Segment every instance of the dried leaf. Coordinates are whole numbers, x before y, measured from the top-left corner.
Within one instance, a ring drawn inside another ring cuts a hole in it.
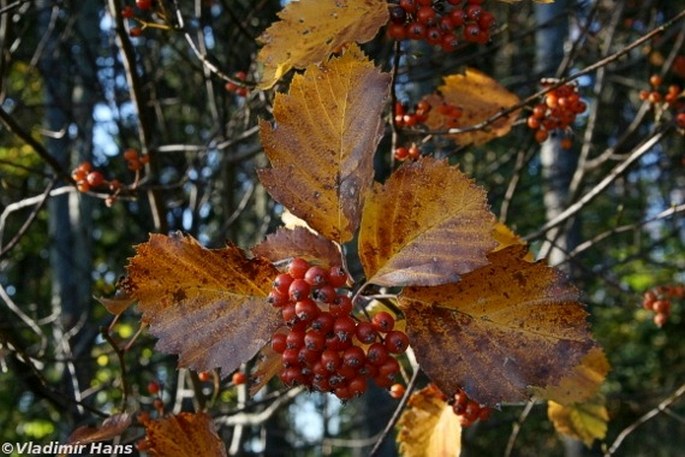
[[[582,403],[578,403],[568,406],[561,405],[552,401],[548,402],[548,416],[558,433],[583,441],[587,447],[591,447],[594,439],[603,439],[606,434],[609,418],[605,403],[605,398],[601,395],[596,395],[591,399]]]
[[[126,296],[116,297],[111,298],[101,297],[97,297],[96,300],[100,302],[106,309],[110,313],[114,315],[118,315],[122,313],[132,305],[136,301],[131,297]]]
[[[443,392],[452,393],[462,386],[470,398],[491,407],[504,401],[520,401],[528,398],[531,386],[546,387],[557,383],[572,370],[595,345],[591,338],[586,321],[587,316],[576,289],[568,284],[560,272],[541,263],[531,263],[524,260],[525,246],[512,246],[488,256],[490,264],[464,276],[460,282],[441,286],[405,288],[400,297],[400,305],[407,319],[407,332],[419,362],[424,370]]]
[[[382,134],[381,111],[389,89],[390,77],[376,69],[357,47],[353,45],[341,57],[332,59],[322,67],[310,66],[303,76],[297,75],[293,80],[288,94],[277,94],[274,106],[275,126],[263,121],[261,125],[261,139],[266,153],[273,168],[259,170],[260,181],[273,197],[326,238],[342,243],[351,239],[359,223],[362,201],[373,179],[373,155]]]
[[[551,385],[544,389],[536,390],[535,395],[541,398],[565,405],[581,402],[595,395],[603,383],[610,368],[609,363],[602,349],[597,347],[591,350],[572,371],[569,375],[562,378],[558,384]]]
[[[520,102],[519,98],[484,73],[474,69],[467,69],[464,75],[458,74],[446,76],[444,80],[444,85],[438,88],[441,99],[450,104],[462,108],[462,114],[459,120],[459,127],[463,128],[477,125],[497,113]],[[518,112],[515,112],[494,122],[484,129],[451,135],[455,142],[461,145],[474,144],[478,145],[507,134],[516,120]],[[440,110],[431,110],[425,125],[436,130],[449,128],[446,117],[440,114]],[[438,100],[431,99],[435,107],[439,104]]]
[[[394,172],[384,186],[376,185],[365,202],[359,238],[360,259],[369,282],[385,286],[426,285],[442,284],[458,280],[459,276],[487,263],[486,255],[495,245],[492,233],[494,217],[488,208],[485,192],[456,168],[451,166],[445,161],[425,157],[420,160],[405,164]]]
[[[454,413],[452,409],[445,401],[441,392],[434,385],[430,385],[425,388],[411,395],[410,399],[397,424],[398,430],[397,440],[403,457],[459,457],[461,448],[461,426],[458,418]]]
[[[271,289],[273,279],[279,272],[264,258],[247,259],[241,250],[234,246],[213,250],[204,248],[193,238],[179,234],[168,236],[153,234],[148,242],[136,246],[136,256],[131,259],[123,286],[137,300],[145,322],[149,322],[151,333],[159,338],[156,348],[167,353],[180,354],[179,365],[203,372],[221,366],[223,373],[232,373],[242,363],[250,359],[269,341],[273,331],[280,326],[280,315],[269,306],[265,298]]]
[[[493,235],[498,244],[496,248],[492,251],[495,252],[501,250],[509,246],[516,245],[527,245],[527,243],[506,225],[500,222],[496,222],[494,228]],[[533,255],[530,251],[526,254],[525,259],[532,262],[534,259]]]
[[[283,75],[293,68],[301,69],[313,64],[317,64],[327,59],[329,55],[344,45],[352,42],[363,43],[372,39],[389,18],[387,3],[383,0],[301,0],[296,2],[290,2],[279,15],[280,20],[272,25],[257,39],[264,44],[257,57],[257,61],[264,66],[262,79],[259,85],[261,89],[271,88]]]
[[[302,227],[297,227],[292,230],[281,228],[275,233],[267,236],[265,240],[253,248],[252,252],[257,255],[267,258],[273,262],[275,262],[292,257],[300,257],[310,261],[316,261],[318,264],[326,266],[342,265],[342,257],[339,247],[334,243],[329,240]]]
[[[105,419],[99,427],[82,426],[75,429],[69,437],[66,444],[85,444],[109,440],[122,434],[130,425],[132,420],[130,414],[126,413],[119,413]]]
[[[150,455],[164,457],[226,457],[227,453],[223,443],[217,434],[210,416],[204,413],[193,413],[183,412],[176,415],[172,415],[156,420],[150,420],[145,423],[146,433],[144,440],[144,446]]]
[[[282,355],[271,349],[270,345],[266,345],[261,350],[257,358],[257,362],[252,375],[249,390],[250,395],[253,396],[276,375],[283,370],[282,359]]]

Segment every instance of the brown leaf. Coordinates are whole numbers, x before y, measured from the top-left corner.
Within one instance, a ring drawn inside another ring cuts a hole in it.
[[[342,257],[339,247],[334,243],[329,240],[302,227],[297,227],[292,230],[281,228],[275,233],[267,236],[265,240],[253,248],[252,252],[257,255],[267,258],[273,262],[277,262],[292,257],[300,257],[310,261],[314,261],[318,264],[326,266],[342,265]]]
[[[146,433],[144,440],[144,445],[149,455],[164,457],[226,457],[227,453],[223,443],[217,434],[210,416],[204,413],[195,413],[183,412],[176,415],[172,415],[156,420],[150,420],[145,423]]]
[[[435,107],[440,104],[440,98],[449,104],[462,108],[462,114],[459,120],[459,128],[465,128],[479,124],[500,111],[513,106],[520,102],[519,98],[484,73],[474,69],[467,69],[464,75],[458,74],[446,76],[444,80],[444,85],[439,87],[438,92],[442,95],[433,95],[430,100]],[[507,134],[516,120],[518,111],[493,122],[485,129],[451,135],[455,142],[460,145],[475,144],[483,144],[493,139]],[[426,124],[430,129],[439,130],[449,128],[446,117],[437,110],[430,110]]]
[[[111,298],[101,297],[97,297],[96,300],[100,302],[106,309],[110,313],[114,315],[118,315],[122,313],[132,305],[136,301],[131,297],[123,296],[121,297],[115,297]]]
[[[604,438],[606,434],[609,417],[605,404],[605,400],[603,396],[599,394],[584,402],[565,406],[552,401],[548,402],[548,416],[558,433],[583,441],[587,447],[591,447],[594,440]]]
[[[492,251],[495,252],[504,249],[509,246],[516,245],[527,245],[527,243],[506,225],[500,222],[496,222],[493,231],[493,235],[498,244],[496,248]],[[525,259],[532,262],[534,259],[533,255],[530,251],[526,254]]]
[[[365,201],[359,238],[359,248],[360,258],[368,281],[383,286],[428,285],[442,284],[458,280],[459,276],[487,263],[486,253],[496,246],[492,233],[494,217],[488,208],[485,192],[455,167],[448,166],[448,162],[425,157],[417,161],[405,164],[394,172],[384,186],[376,185]]]
[[[303,75],[295,75],[288,94],[277,94],[274,106],[275,126],[263,121],[261,125],[261,139],[272,168],[259,170],[260,181],[273,197],[324,237],[342,243],[350,240],[359,223],[362,201],[373,179],[373,155],[382,134],[381,111],[389,89],[390,77],[376,69],[356,46],[352,46],[339,58],[334,58],[321,67],[311,66]]]
[[[424,370],[443,392],[452,393],[462,386],[470,398],[491,407],[504,401],[520,401],[528,398],[531,386],[545,387],[556,383],[570,372],[595,345],[591,338],[586,321],[587,316],[576,289],[568,284],[560,272],[541,263],[531,263],[524,260],[525,246],[513,246],[489,255],[490,264],[464,276],[460,282],[436,287],[405,288],[400,297],[400,305],[407,319],[407,332],[419,362]]]
[[[402,457],[459,457],[461,448],[461,435],[462,429],[458,418],[449,405],[444,400],[441,392],[434,385],[430,385],[425,388],[411,395],[406,407],[397,423],[398,431],[397,439]]]
[[[130,414],[126,413],[120,413],[105,419],[99,427],[82,426],[75,429],[69,437],[66,444],[85,444],[109,440],[122,434],[130,425],[132,420]]]
[[[602,349],[598,347],[592,349],[570,373],[561,379],[559,383],[551,385],[544,389],[535,390],[536,396],[548,400],[565,405],[581,402],[597,394],[610,368],[609,363]]]
[[[250,396],[253,396],[276,375],[283,370],[282,360],[282,356],[271,348],[270,345],[265,345],[261,350],[257,358],[257,363],[254,369],[249,389]]]
[[[387,3],[383,0],[301,0],[296,2],[290,2],[279,15],[280,20],[272,25],[257,39],[264,44],[257,57],[257,62],[264,65],[262,79],[259,85],[261,89],[271,88],[283,75],[293,68],[301,69],[313,64],[317,64],[327,59],[329,55],[347,43],[355,42],[363,43],[372,39],[389,18]]]
[[[280,316],[267,302],[265,298],[271,289],[273,279],[279,272],[264,258],[247,259],[241,250],[233,246],[212,250],[204,248],[194,238],[177,234],[170,236],[153,234],[148,242],[136,246],[136,256],[131,259],[123,286],[137,300],[145,322],[149,323],[151,333],[159,338],[157,348],[162,351],[180,355],[179,365],[203,372],[220,366],[225,374],[233,372],[242,363],[250,359],[269,341],[273,331],[280,326]]]

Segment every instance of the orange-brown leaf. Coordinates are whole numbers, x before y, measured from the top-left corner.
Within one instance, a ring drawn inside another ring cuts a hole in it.
[[[528,398],[531,386],[548,387],[569,374],[594,345],[586,321],[587,314],[579,300],[578,290],[568,284],[560,272],[541,263],[531,263],[524,260],[525,246],[513,246],[489,255],[490,264],[464,276],[460,282],[441,286],[420,288],[405,288],[400,298],[400,304],[407,318],[407,332],[419,362],[424,370],[443,392],[450,394],[462,386],[470,398],[490,406],[506,401],[518,401]]]
[[[598,394],[581,403],[577,403],[567,406],[556,403],[552,401],[548,402],[548,416],[558,433],[583,441],[586,446],[590,447],[595,439],[603,439],[606,434],[609,417],[605,404],[605,399],[602,395]]]
[[[512,245],[526,245],[527,243],[505,224],[500,222],[496,222],[493,231],[493,235],[498,244],[496,248],[492,251],[498,251]],[[529,261],[534,261],[533,254],[529,251],[524,258]]]
[[[309,261],[314,261],[318,264],[326,266],[342,265],[342,259],[340,249],[336,244],[325,238],[302,227],[296,227],[292,230],[281,228],[275,233],[267,236],[265,240],[253,248],[252,252],[257,255],[267,258],[273,262],[275,262],[292,257],[298,257],[303,258]]]
[[[252,357],[268,342],[274,330],[280,326],[280,316],[268,304],[265,298],[271,289],[273,279],[279,272],[264,258],[247,259],[241,250],[233,246],[212,250],[203,247],[191,237],[178,234],[168,236],[153,234],[148,242],[136,246],[136,256],[131,259],[123,286],[137,300],[145,322],[149,323],[151,333],[159,338],[157,348],[162,351],[180,355],[179,364],[202,372],[220,366],[224,373],[230,373]]]
[[[358,227],[362,201],[373,179],[373,155],[382,133],[381,113],[389,88],[390,76],[377,70],[357,46],[352,46],[339,58],[334,58],[321,67],[311,66],[303,75],[295,75],[288,94],[277,94],[274,106],[275,126],[263,121],[261,125],[261,139],[272,168],[259,170],[260,181],[273,197],[320,234],[339,243],[349,241]]]
[[[122,313],[132,305],[136,301],[132,298],[127,296],[115,297],[110,298],[102,297],[96,298],[106,309],[110,313],[114,315],[118,315]]]
[[[484,73],[474,69],[467,69],[464,75],[458,74],[446,76],[443,85],[438,88],[439,95],[433,95],[431,101],[435,106],[441,100],[461,108],[462,112],[458,127],[463,128],[474,126],[503,110],[519,103],[519,98]],[[482,144],[508,133],[517,118],[517,112],[497,120],[483,129],[451,135],[455,142],[461,145],[474,144]],[[431,110],[426,123],[431,129],[446,129],[450,127],[447,122],[447,118],[437,110]]]
[[[69,437],[66,444],[85,444],[108,440],[120,435],[131,425],[131,416],[127,413],[120,413],[105,419],[99,427],[81,426],[74,430]]]
[[[403,457],[459,457],[461,448],[461,433],[462,429],[458,418],[454,413],[452,409],[444,400],[440,391],[434,385],[430,385],[425,388],[411,395],[406,408],[403,412],[397,424],[398,430],[397,440]]]
[[[385,286],[428,285],[442,284],[458,280],[461,275],[488,263],[486,255],[495,245],[492,231],[494,217],[488,208],[485,192],[455,167],[449,166],[447,162],[426,157],[417,161],[405,164],[394,172],[384,185],[376,185],[366,200],[363,212],[359,241],[360,258],[368,281]]]
[[[264,66],[262,78],[259,87],[263,89],[271,88],[283,75],[293,68],[303,69],[311,64],[317,64],[327,59],[330,54],[344,45],[352,42],[363,43],[372,39],[388,19],[388,8],[385,0],[302,0],[294,2],[290,2],[279,15],[280,20],[269,27],[258,39],[264,44],[257,57],[257,61]]]
[[[283,370],[282,359],[281,355],[273,350],[270,345],[266,345],[260,351],[257,358],[258,360],[251,378],[249,393],[253,396],[276,375]]]
[[[536,396],[548,400],[564,405],[568,405],[584,401],[589,398],[597,394],[610,368],[609,363],[602,349],[598,347],[592,349],[570,373],[561,379],[559,383],[551,385],[544,389],[535,390]]]
[[[210,416],[204,413],[193,413],[183,412],[176,415],[167,416],[156,420],[150,420],[145,423],[146,433],[144,443],[148,453],[153,456],[168,457],[223,457],[227,455],[225,446],[217,434]]]

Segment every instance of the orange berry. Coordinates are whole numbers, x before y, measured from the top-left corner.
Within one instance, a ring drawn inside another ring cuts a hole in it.
[[[653,91],[649,94],[648,98],[649,102],[653,104],[659,103],[661,100],[661,94],[655,91]]]
[[[540,126],[540,119],[532,115],[527,118],[527,124],[530,129],[537,130]]]
[[[236,371],[232,376],[232,383],[235,385],[241,385],[245,383],[246,381],[246,374],[241,371]]]
[[[671,307],[670,301],[666,300],[658,300],[654,302],[652,308],[656,313],[661,314],[669,314],[670,310],[670,305]]]
[[[92,171],[86,176],[86,180],[90,186],[97,187],[103,184],[104,180],[103,174],[98,171]]]
[[[203,371],[198,373],[198,378],[201,382],[205,382],[209,381],[212,377],[211,372],[209,371]]]
[[[655,88],[657,88],[661,85],[662,81],[662,77],[658,74],[654,74],[650,76],[649,81],[651,86]]]
[[[412,144],[408,150],[408,157],[415,160],[419,158],[421,156],[421,152],[420,148],[416,145]]]
[[[566,136],[561,139],[560,144],[561,148],[562,148],[566,150],[571,149],[573,142],[571,137],[567,136]]]
[[[77,184],[77,189],[81,192],[87,192],[90,190],[90,186],[87,181],[79,181]]]
[[[639,92],[639,96],[641,100],[646,101],[649,99],[650,92],[647,90],[642,90]]]
[[[126,160],[133,160],[138,158],[138,152],[136,149],[130,148],[125,150],[123,154],[123,158]]]
[[[535,132],[535,139],[538,143],[542,143],[543,142],[547,139],[549,135],[547,131],[547,130],[540,129]]]
[[[658,313],[654,316],[653,320],[655,324],[659,327],[662,327],[667,322],[668,318],[669,317],[665,314]]]
[[[391,386],[389,390],[390,396],[395,399],[399,399],[403,397],[406,391],[406,389],[404,385],[397,383]]]
[[[86,173],[90,172],[92,169],[92,165],[90,162],[86,161],[85,161],[80,164],[79,163],[78,169]]]

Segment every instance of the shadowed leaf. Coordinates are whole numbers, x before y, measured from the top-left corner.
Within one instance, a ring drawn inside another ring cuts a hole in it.
[[[580,440],[589,448],[595,439],[603,439],[606,434],[609,417],[605,404],[605,400],[603,396],[598,394],[589,400],[582,403],[576,403],[569,406],[565,406],[552,401],[548,402],[548,416],[558,433]]]
[[[368,281],[382,286],[429,285],[442,284],[459,280],[459,275],[473,270],[487,263],[486,253],[495,247],[492,231],[494,217],[488,208],[485,192],[455,167],[451,167],[444,161],[425,157],[415,162],[406,163],[394,172],[384,185],[376,185],[364,205],[359,241],[360,258]]]
[[[463,128],[477,125],[502,110],[515,105],[520,101],[518,97],[504,88],[495,80],[475,69],[467,69],[464,75],[458,74],[446,76],[443,85],[438,88],[439,95],[432,95],[427,99],[432,105],[437,106],[443,102],[460,107],[462,111],[458,127]],[[456,134],[449,136],[458,144],[463,145],[472,144],[483,144],[495,138],[503,136],[509,132],[517,117],[516,112],[495,121],[485,129]],[[426,121],[426,125],[435,130],[448,129],[447,118],[437,110],[431,110]]]
[[[535,395],[541,398],[565,405],[581,402],[597,394],[608,373],[610,368],[609,363],[602,349],[598,347],[592,349],[568,375],[562,378],[558,384],[551,385],[544,389],[535,389]]]
[[[269,340],[273,332],[280,324],[280,316],[267,302],[265,298],[271,289],[273,279],[279,272],[264,258],[247,259],[241,250],[233,246],[212,250],[206,249],[191,237],[178,234],[171,236],[153,234],[148,242],[136,246],[136,253],[127,268],[128,275],[122,285],[137,301],[145,322],[149,323],[151,333],[159,338],[157,348],[163,352],[179,354],[179,365],[203,372],[221,366],[223,373],[231,373],[257,353]]]
[[[248,393],[253,396],[276,375],[283,370],[282,359],[282,355],[276,352],[269,345],[265,345],[260,351],[257,358],[257,362],[252,375]]]
[[[131,416],[127,413],[120,413],[112,416],[104,420],[99,427],[82,426],[75,429],[69,437],[66,444],[84,444],[109,440],[122,434],[131,424]]]
[[[461,435],[462,429],[458,418],[449,405],[444,401],[442,393],[434,385],[430,385],[412,395],[397,424],[398,430],[397,440],[403,457],[459,457],[461,448]]]
[[[327,266],[342,265],[341,253],[339,247],[334,243],[329,240],[302,227],[297,227],[292,230],[281,228],[275,233],[267,236],[265,240],[253,248],[252,252],[257,255],[267,258],[273,262],[275,262],[292,257],[300,257],[310,261],[315,261],[321,265]]]
[[[389,18],[387,3],[383,0],[301,0],[296,2],[289,2],[279,16],[280,20],[271,25],[258,39],[264,45],[257,57],[257,62],[263,64],[263,74],[259,87],[263,89],[271,88],[283,75],[293,68],[303,69],[311,64],[317,64],[327,59],[329,55],[344,45],[352,42],[363,43],[372,39]]]
[[[145,424],[146,432],[144,443],[147,453],[153,456],[174,457],[227,457],[225,446],[217,434],[210,416],[204,413],[193,413],[183,412],[176,415],[172,415],[156,420],[148,420]]]
[[[509,246],[514,245],[527,245],[527,243],[506,225],[500,222],[496,222],[494,226],[493,235],[498,244],[496,248],[492,251],[495,252],[504,249]],[[530,261],[534,261],[533,255],[530,251],[525,255],[525,260]]]
[[[460,282],[441,286],[405,288],[400,297],[400,305],[407,318],[407,332],[419,362],[424,370],[443,392],[454,393],[461,386],[472,399],[490,407],[504,401],[520,401],[529,397],[531,386],[545,387],[559,382],[562,377],[567,376],[595,344],[591,338],[586,321],[586,314],[577,290],[568,284],[560,272],[541,263],[531,263],[524,260],[525,246],[513,246],[489,255],[490,264],[464,276]]]
[[[334,58],[321,67],[310,66],[304,75],[295,75],[288,94],[277,94],[274,106],[275,126],[263,121],[260,126],[261,139],[272,168],[259,170],[260,181],[273,197],[324,237],[342,243],[350,240],[359,223],[361,203],[373,179],[373,155],[382,133],[381,112],[389,87],[390,77],[376,69],[356,46],[352,46],[339,58]]]

